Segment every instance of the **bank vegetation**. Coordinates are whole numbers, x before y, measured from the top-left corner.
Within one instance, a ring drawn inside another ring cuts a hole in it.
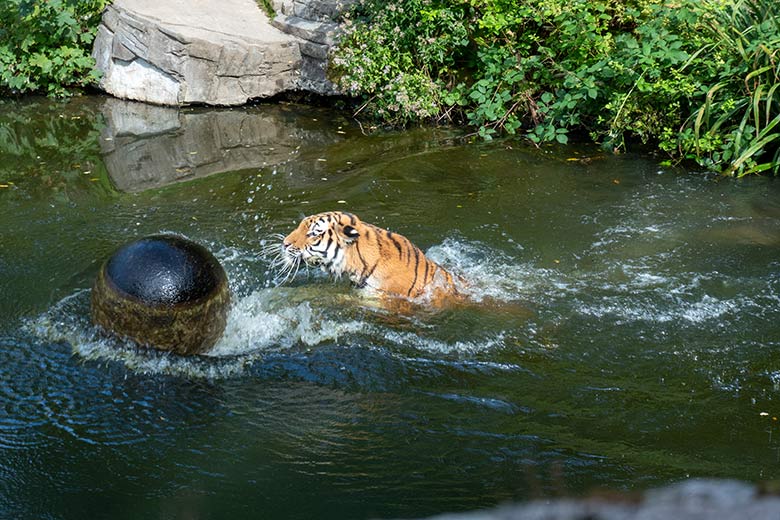
[[[585,137],[618,154],[640,143],[655,147],[674,161],[694,161],[704,168],[738,176],[764,172],[778,174],[780,161],[780,4],[777,0],[360,0],[343,19],[344,34],[331,59],[331,77],[355,101],[355,113],[393,126],[435,121],[467,125],[483,139],[517,135],[539,144]],[[41,92],[60,97],[95,83],[98,78],[90,52],[102,11],[110,0],[3,0],[0,4],[0,94]]]
[[[612,151],[623,152],[637,142],[652,145],[676,161],[691,160],[710,170],[739,176],[762,172],[778,173],[780,165],[780,1],[765,0],[362,0],[345,18],[346,33],[332,58],[333,76],[343,90],[359,100],[355,111],[396,126],[423,121],[451,122],[469,125],[483,139],[520,134],[535,143],[566,142],[572,137],[585,136]]]

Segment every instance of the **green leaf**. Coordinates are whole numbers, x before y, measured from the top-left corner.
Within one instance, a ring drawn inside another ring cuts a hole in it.
[[[48,73],[51,69],[52,65],[51,61],[48,57],[41,53],[35,53],[29,60],[29,65],[39,68],[44,73]]]

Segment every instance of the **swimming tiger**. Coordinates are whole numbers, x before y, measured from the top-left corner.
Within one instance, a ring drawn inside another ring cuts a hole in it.
[[[281,247],[281,262],[286,279],[293,277],[302,263],[318,267],[337,276],[346,275],[358,288],[366,290],[370,294],[399,296],[414,300],[419,299],[440,303],[443,298],[460,297],[458,286],[464,282],[426,257],[423,252],[404,236],[361,221],[357,216],[346,212],[332,211],[309,216],[303,219],[295,230],[283,239]]]

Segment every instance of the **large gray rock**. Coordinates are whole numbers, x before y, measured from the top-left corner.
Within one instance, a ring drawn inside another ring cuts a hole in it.
[[[249,99],[270,96],[296,87],[301,62],[300,45],[295,38],[271,26],[266,16],[252,0],[220,0],[192,2],[184,0],[115,0],[104,13],[94,46],[93,54],[103,75],[99,86],[116,97],[167,105],[202,103],[217,105],[234,105],[246,103]]]
[[[302,2],[278,3],[281,12],[273,24],[253,0],[115,0],[104,13],[93,48],[93,55],[102,74],[100,87],[116,97],[164,105],[206,104],[213,105],[241,105],[254,98],[265,98],[287,91],[302,90],[323,94],[338,93],[327,77],[327,54],[336,37],[338,26],[334,21],[345,6],[337,0],[306,0]]]

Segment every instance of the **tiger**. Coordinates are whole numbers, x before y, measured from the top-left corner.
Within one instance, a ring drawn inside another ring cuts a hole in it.
[[[305,217],[293,231],[282,240],[280,262],[287,279],[294,277],[302,263],[311,266],[318,266],[324,271],[339,277],[345,274],[355,286],[370,295],[387,296],[440,303],[444,300],[460,299],[463,295],[459,289],[465,282],[425,256],[422,251],[404,236],[362,221],[355,214],[339,211],[331,211]]]

